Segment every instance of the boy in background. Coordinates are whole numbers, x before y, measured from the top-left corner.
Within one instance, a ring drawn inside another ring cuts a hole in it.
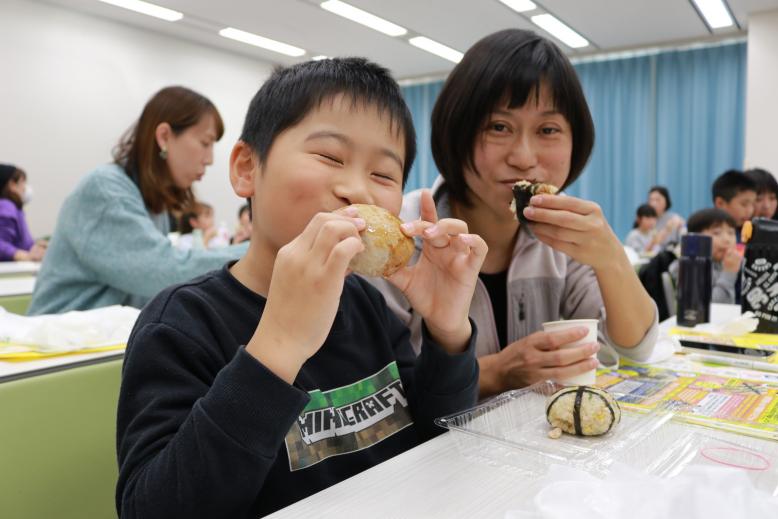
[[[241,206],[238,212],[238,221],[235,232],[231,240],[233,244],[242,242],[250,239],[252,226],[251,209],[249,202]]]
[[[399,88],[385,69],[359,58],[307,62],[274,72],[250,104],[241,138],[230,155],[230,178],[237,196],[250,199],[254,218],[249,250],[238,262],[161,293],[141,313],[127,347],[118,410],[117,445],[120,468],[116,499],[121,518],[188,517],[255,517],[273,512],[399,454],[441,432],[432,419],[475,405],[478,392],[478,367],[474,353],[476,330],[467,313],[487,245],[458,219],[438,219],[432,197],[426,192],[420,220],[403,224],[405,234],[423,240],[422,259],[388,277],[424,316],[422,353],[416,357],[410,343],[408,330],[387,306],[381,294],[366,281],[348,272],[351,259],[365,248],[359,234],[366,226],[351,204],[374,204],[398,215],[402,202],[402,190],[415,154],[415,133]]]
[[[757,196],[757,186],[753,180],[738,170],[728,170],[717,178],[712,185],[712,196],[714,207],[723,210],[733,218],[736,228],[736,242],[741,244],[740,233],[743,224],[752,218]]]

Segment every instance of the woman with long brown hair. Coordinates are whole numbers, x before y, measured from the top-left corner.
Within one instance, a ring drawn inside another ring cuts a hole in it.
[[[205,97],[189,89],[175,86],[162,89],[149,100],[136,124],[123,136],[114,152],[114,163],[99,167],[83,178],[65,201],[59,215],[56,228],[38,277],[29,314],[56,313],[120,304],[140,307],[161,289],[219,267],[229,260],[239,258],[246,249],[245,245],[210,251],[206,250],[177,251],[166,236],[170,229],[169,213],[179,213],[194,202],[192,184],[203,177],[206,167],[213,162],[213,146],[223,135],[223,122],[215,106]]]

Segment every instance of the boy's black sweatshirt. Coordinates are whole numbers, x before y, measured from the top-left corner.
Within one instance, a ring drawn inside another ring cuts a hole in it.
[[[388,308],[379,292],[358,276],[347,276],[335,322],[322,348],[302,366],[293,386],[284,382],[243,349],[255,331],[267,300],[238,282],[226,267],[162,292],[143,310],[132,333],[126,353],[118,409],[117,448],[120,471],[115,499],[121,518],[220,517],[255,517],[273,512],[388,459],[443,431],[434,426],[433,419],[475,405],[478,389],[478,367],[474,356],[475,328],[466,352],[450,356],[431,340],[425,329],[423,350],[418,358],[414,356],[407,329]]]

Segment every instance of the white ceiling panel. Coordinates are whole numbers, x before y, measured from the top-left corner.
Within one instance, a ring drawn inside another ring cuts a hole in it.
[[[707,37],[710,33],[688,0],[623,1],[615,0],[543,0],[543,6],[596,45],[600,50],[646,46],[664,42],[677,41]]]
[[[466,51],[469,47],[484,36],[500,30],[510,28],[533,29],[535,25],[497,0],[429,0],[412,2],[413,7],[409,8],[409,2],[400,2],[380,0],[351,0],[352,4],[371,13],[378,15],[462,52]]]
[[[479,39],[495,31],[507,28],[532,29],[549,36],[530,22],[528,17],[541,12],[550,12],[591,41],[592,46],[575,51],[560,45],[570,56],[710,39],[714,37],[744,35],[750,13],[778,9],[778,0],[727,0],[740,26],[718,30],[712,35],[688,0],[539,0],[537,11],[521,14],[514,12],[496,0],[350,0],[351,4],[409,29],[412,35],[423,35],[463,52]],[[222,38],[217,34],[219,29],[230,26],[306,49],[308,53],[302,59],[321,54],[332,56],[365,56],[387,67],[399,78],[443,75],[453,67],[452,63],[409,45],[406,37],[392,38],[323,10],[315,0],[151,0],[156,4],[183,12],[185,16],[180,22],[169,23],[92,0],[38,0],[75,10],[245,55],[271,63],[289,64],[300,60]]]

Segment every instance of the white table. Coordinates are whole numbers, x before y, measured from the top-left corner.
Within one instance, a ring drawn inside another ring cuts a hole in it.
[[[31,275],[33,276],[37,274],[41,265],[39,262],[25,261],[20,261],[18,262],[0,262],[0,277],[16,277],[22,275]]]
[[[715,324],[722,323],[732,320],[741,315],[741,305],[727,304],[711,303],[710,322]],[[660,323],[660,330],[665,332],[677,326],[676,316],[671,316],[671,317]]]
[[[31,295],[35,286],[36,278],[32,276],[26,276],[24,277],[0,277],[0,297],[18,296],[25,295]]]
[[[451,433],[447,433],[383,463],[268,516],[277,519],[322,517],[471,518],[504,518],[507,511],[522,508],[540,491],[540,484],[506,468],[469,460],[461,454]],[[740,307],[736,305],[712,305],[712,322],[722,322],[740,314]],[[672,318],[660,324],[665,331],[676,324]],[[714,436],[726,438],[729,434],[716,431]]]
[[[457,518],[504,519],[507,511],[526,509],[544,485],[540,479],[531,479],[506,467],[493,466],[479,461],[468,460],[459,451],[452,433],[444,434],[398,456],[274,513],[268,517],[274,519],[307,519],[315,517],[359,518],[368,517],[393,518]],[[724,439],[735,439],[739,437],[720,431],[708,431],[709,435]],[[766,440],[749,439],[750,445],[767,444]]]
[[[538,489],[532,481],[507,469],[470,461],[460,454],[452,434],[447,433],[353,477],[268,516],[275,519],[325,517],[436,518],[503,518],[506,511],[517,508],[534,496]]]

